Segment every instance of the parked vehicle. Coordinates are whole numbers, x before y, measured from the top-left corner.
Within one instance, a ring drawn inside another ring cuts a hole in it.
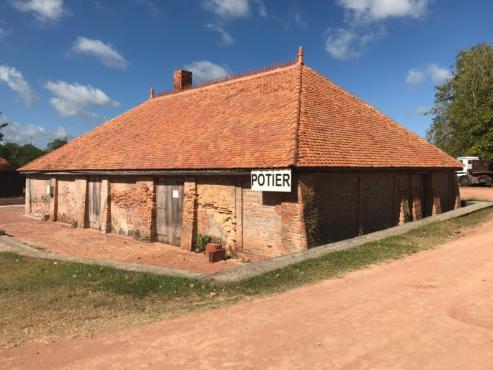
[[[478,157],[470,156],[460,157],[456,159],[463,163],[463,169],[460,171],[456,171],[459,183],[462,186],[477,185],[492,186],[493,182],[493,171],[490,170],[490,163],[486,160],[482,160]]]

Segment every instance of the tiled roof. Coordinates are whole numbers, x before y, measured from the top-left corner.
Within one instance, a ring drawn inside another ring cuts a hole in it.
[[[0,171],[8,171],[13,170],[13,167],[9,161],[2,157],[0,157]]]
[[[234,169],[300,167],[346,167],[455,168],[459,165],[454,159],[376,110],[335,85],[302,63],[293,64],[254,74],[152,98],[52,152],[21,168],[22,171],[61,170],[159,170]]]
[[[414,133],[394,121],[376,109],[347,92],[308,67],[304,67],[302,84],[298,155],[297,167],[364,167],[369,168],[378,167],[421,168],[444,167],[460,168],[460,164],[453,158]]]

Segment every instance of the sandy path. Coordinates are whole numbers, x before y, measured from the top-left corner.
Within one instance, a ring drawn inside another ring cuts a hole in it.
[[[410,257],[349,274],[343,278],[330,280],[284,293],[211,311],[188,315],[112,334],[101,334],[91,338],[62,339],[49,345],[31,343],[18,348],[0,351],[0,368],[74,368],[79,369],[98,368],[103,369],[174,368],[197,369],[239,368],[246,369],[270,368],[297,369],[321,368],[342,369],[374,368],[397,369],[493,369],[493,221],[436,250],[426,251]]]
[[[461,199],[466,200],[480,200],[493,201],[493,187],[460,187],[460,189]]]

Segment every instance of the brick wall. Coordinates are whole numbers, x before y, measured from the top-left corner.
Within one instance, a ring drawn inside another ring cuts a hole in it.
[[[216,241],[221,243],[227,250],[230,254],[234,254],[236,246],[236,196],[235,183],[237,179],[230,177],[219,178],[203,177],[197,180],[197,201],[196,205],[197,209],[196,213],[197,221],[197,233],[210,235]]]
[[[57,189],[57,204],[56,221],[63,222],[73,224],[77,223],[78,216],[77,211],[80,205],[81,201],[81,194],[77,190],[76,185],[75,178],[64,178],[58,180]]]
[[[155,195],[154,182],[152,178],[119,178],[111,180],[110,186],[111,230],[112,232],[124,235],[132,236],[137,239],[144,240],[152,240],[154,233],[154,227],[153,223],[155,206]]]
[[[453,171],[438,171],[431,173],[391,172],[320,172],[293,174],[293,192],[289,193],[254,192],[250,188],[249,176],[193,176],[185,178],[183,206],[181,247],[191,251],[197,233],[209,235],[226,247],[230,255],[247,257],[251,259],[288,254],[313,246],[344,239],[411,221],[435,213],[450,210],[461,204]],[[114,177],[102,179],[101,192],[101,231],[132,236],[138,240],[155,241],[156,223],[156,200],[155,177]],[[87,181],[84,177],[68,178],[31,177],[27,180],[26,213],[42,217],[49,215],[51,220],[72,223],[76,222],[78,227],[87,227],[87,210],[86,203]],[[46,187],[51,184],[55,197],[46,194]]]
[[[293,185],[293,191],[289,193],[256,192],[251,190],[249,180],[245,180],[242,187],[242,207],[241,211],[242,223],[242,240],[241,245],[238,249],[239,254],[252,258],[276,256],[296,252],[306,248],[305,228],[301,198],[301,193],[296,181]]]
[[[358,172],[346,173],[303,173],[300,178],[307,238],[309,246],[313,246],[349,238],[360,234],[364,234],[412,221],[417,220],[432,213],[432,206],[435,213],[445,212],[459,206],[457,187],[454,181],[454,173],[450,171],[436,172],[430,173],[394,172],[384,172],[362,173]]]
[[[48,216],[50,212],[50,197],[47,193],[46,189],[50,184],[50,179],[46,177],[30,177],[26,182],[26,192],[29,192],[29,197],[26,196],[26,202],[30,203],[28,208],[27,213],[34,216],[43,218]]]

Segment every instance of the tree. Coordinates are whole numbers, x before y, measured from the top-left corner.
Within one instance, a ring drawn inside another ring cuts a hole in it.
[[[4,141],[3,140],[4,134],[2,134],[1,129],[5,128],[8,124],[7,122],[3,120],[1,116],[2,116],[2,114],[0,111],[0,142]]]
[[[474,46],[469,49],[459,51],[457,55],[452,78],[442,85],[436,87],[434,107],[431,112],[434,116],[432,124],[427,133],[428,140],[453,156],[470,155],[479,156],[493,161],[493,46],[483,43]]]
[[[22,145],[22,146],[15,143],[7,143],[5,144],[0,144],[0,156],[6,158],[10,163],[16,167],[20,167],[36,159],[46,152],[31,144]]]
[[[50,152],[55,150],[66,144],[69,141],[65,138],[63,139],[59,138],[56,138],[58,139],[55,139],[49,143],[48,142],[46,152]]]

